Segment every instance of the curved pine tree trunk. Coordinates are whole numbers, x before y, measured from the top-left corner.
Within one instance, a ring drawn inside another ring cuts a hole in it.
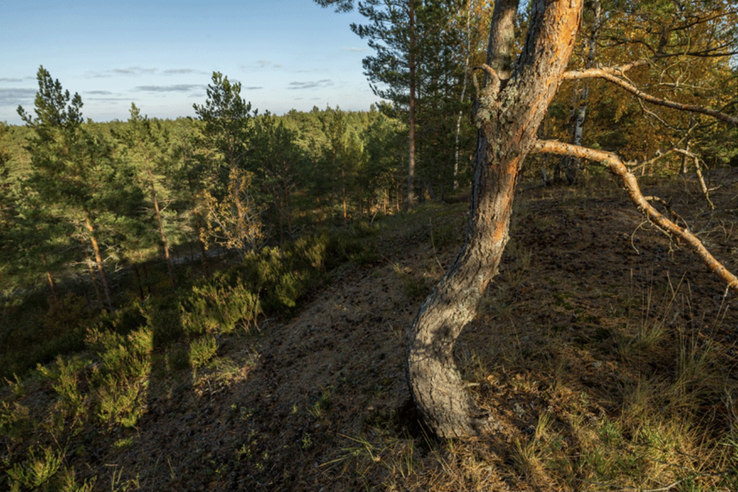
[[[496,272],[507,241],[514,194],[521,164],[535,142],[536,131],[556,90],[571,53],[581,17],[582,0],[534,0],[528,37],[516,68],[509,79],[505,76],[518,0],[497,0],[492,22],[487,83],[478,96],[476,119],[479,131],[468,226],[465,242],[454,263],[421,307],[411,329],[406,369],[411,395],[426,424],[441,438],[450,438],[481,434],[486,427],[486,420],[466,390],[454,361],[454,345],[463,328],[476,316],[478,304]]]

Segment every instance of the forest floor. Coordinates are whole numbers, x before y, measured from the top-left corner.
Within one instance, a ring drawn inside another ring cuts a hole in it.
[[[207,368],[174,371],[154,366],[148,386],[146,411],[134,428],[107,432],[84,428],[66,456],[80,480],[95,478],[94,490],[312,490],[617,490],[630,489],[711,490],[735,488],[738,483],[738,417],[732,405],[738,394],[738,301],[693,253],[645,221],[615,182],[600,177],[579,188],[529,186],[518,197],[509,242],[497,279],[489,289],[476,320],[463,333],[457,345],[457,363],[478,402],[498,424],[493,435],[466,441],[437,441],[420,427],[409,399],[404,370],[407,331],[421,303],[459,251],[466,219],[466,205],[423,204],[416,212],[383,219],[372,240],[381,259],[365,265],[347,264],[330,273],[329,281],[310,296],[292,319],[264,319],[252,335],[220,337],[217,357]],[[645,194],[675,197],[671,203],[716,256],[735,272],[738,268],[738,185],[729,183],[712,194],[719,211],[707,211],[695,183],[677,180],[664,187],[643,185]]]

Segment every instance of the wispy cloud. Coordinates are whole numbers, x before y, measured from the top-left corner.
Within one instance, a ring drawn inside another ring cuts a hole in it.
[[[368,48],[347,47],[346,47],[343,47],[339,49],[342,51],[357,52],[359,53],[368,51]]]
[[[278,63],[267,60],[266,60],[261,59],[256,61],[257,66],[261,68],[282,68],[282,65]]]
[[[93,90],[89,91],[84,91],[83,94],[98,95],[112,95],[113,93],[109,91],[99,90]]]
[[[161,69],[153,67],[130,66],[132,67],[120,67],[87,73],[87,76],[93,78],[108,78],[116,76],[121,76],[132,77],[148,75],[159,75],[170,76],[177,75],[200,74],[207,75],[207,72],[192,68],[179,68]]]
[[[159,70],[156,68],[149,68],[137,66],[132,67],[122,68],[114,68],[110,70],[111,73],[119,75],[133,76],[153,74]]]
[[[90,97],[92,98],[87,98],[88,101],[92,101],[108,103],[119,102],[123,101],[127,102],[131,102],[131,98],[121,97]]]
[[[174,75],[195,74],[199,74],[208,75],[208,73],[204,71],[190,68],[176,68],[174,69],[166,69],[161,72],[164,75]]]
[[[283,67],[282,64],[271,61],[271,60],[260,59],[250,64],[242,64],[238,67],[243,70],[257,70],[280,69]]]
[[[250,86],[248,87],[242,87],[243,90],[259,90],[265,88],[261,86]]]
[[[176,84],[174,85],[150,85],[138,86],[133,89],[136,91],[144,92],[163,93],[172,92],[176,93],[200,91],[204,90],[205,86],[198,84]]]
[[[289,83],[287,89],[292,90],[300,90],[320,88],[327,87],[334,85],[332,80],[328,79],[323,79],[316,81],[304,81],[306,82],[294,81]]]
[[[24,80],[20,78],[12,78],[0,77],[0,82],[10,82],[14,83],[21,82]]]
[[[0,106],[16,106],[20,104],[25,104],[32,103],[37,91],[36,89],[30,88],[0,88]]]

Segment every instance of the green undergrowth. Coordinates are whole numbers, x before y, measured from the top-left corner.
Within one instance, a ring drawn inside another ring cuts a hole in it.
[[[360,223],[356,228],[307,236],[280,247],[270,247],[248,254],[240,265],[218,271],[210,278],[201,278],[175,292],[164,290],[143,302],[137,299],[121,306],[113,313],[93,313],[79,296],[67,295],[44,313],[34,312],[26,323],[38,322],[38,328],[27,332],[15,330],[1,357],[7,364],[0,408],[0,490],[90,490],[96,478],[81,480],[68,463],[70,454],[77,459],[93,456],[87,441],[96,435],[113,446],[121,434],[134,429],[146,413],[154,382],[184,372],[189,378],[206,369],[230,370],[227,363],[219,361],[218,352],[229,337],[252,336],[260,331],[259,321],[265,317],[289,316],[295,313],[303,299],[324,282],[329,271],[348,262],[364,264],[375,260],[371,239],[377,235],[378,227]],[[32,348],[22,351],[23,343]]]

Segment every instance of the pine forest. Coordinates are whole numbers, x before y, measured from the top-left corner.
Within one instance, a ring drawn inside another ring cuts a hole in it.
[[[131,102],[128,118],[97,122],[84,115],[94,105],[44,67],[38,65],[34,104],[17,106],[20,124],[0,123],[0,489],[12,491],[389,490],[628,490],[693,491],[738,490],[738,2],[725,0],[313,0],[302,0],[341,20],[344,11],[361,15],[362,23],[345,23],[357,42],[367,43],[362,72],[377,102],[362,110],[344,110],[337,104],[279,113],[252,105],[243,81],[220,70],[201,76],[207,92],[175,119],[150,117],[145,105]]]

